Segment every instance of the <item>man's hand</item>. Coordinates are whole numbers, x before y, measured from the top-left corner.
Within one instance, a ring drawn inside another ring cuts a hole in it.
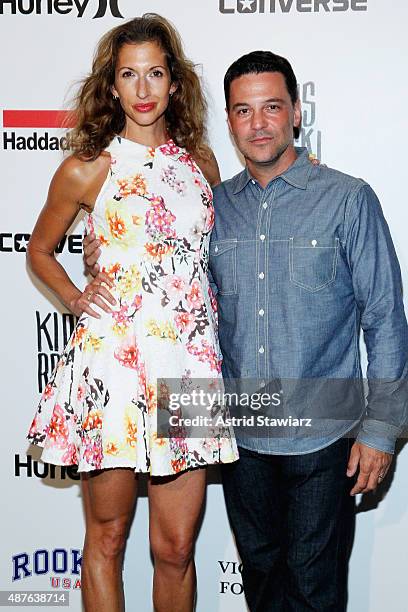
[[[326,166],[325,164],[321,164],[321,161],[317,158],[315,154],[311,153],[309,153],[308,158],[309,156],[309,161],[315,166],[320,166],[318,165]]]
[[[91,276],[96,277],[99,271],[100,271],[100,267],[97,262],[101,254],[100,245],[100,241],[96,237],[94,233],[89,233],[91,234],[85,236],[83,240],[84,260],[85,260],[86,270]]]
[[[350,495],[355,495],[361,493],[366,493],[375,490],[378,484],[384,479],[392,461],[393,455],[367,446],[359,442],[355,442],[352,447],[349,460],[347,472],[347,477],[353,477],[359,467],[359,473],[357,481],[353,489],[351,490]]]

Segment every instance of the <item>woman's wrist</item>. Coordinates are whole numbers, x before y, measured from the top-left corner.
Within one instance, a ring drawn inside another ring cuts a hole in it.
[[[75,305],[78,299],[82,294],[82,292],[76,287],[74,287],[74,289],[68,292],[66,296],[63,297],[65,298],[61,298],[61,300],[67,307],[70,311],[75,313]]]

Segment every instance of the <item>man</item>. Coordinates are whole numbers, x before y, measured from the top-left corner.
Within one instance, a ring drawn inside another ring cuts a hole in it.
[[[307,150],[294,148],[294,133],[302,123],[296,78],[288,61],[272,53],[259,51],[240,57],[228,70],[224,79],[228,123],[236,144],[246,161],[246,169],[214,189],[215,221],[210,250],[210,268],[217,294],[220,339],[224,379],[238,381],[239,389],[252,388],[254,379],[263,390],[278,389],[283,403],[276,414],[297,414],[315,417],[312,433],[305,427],[258,428],[257,433],[242,426],[236,429],[241,460],[223,468],[223,483],[228,514],[243,564],[243,584],[250,612],[344,611],[347,603],[347,560],[353,527],[354,495],[374,490],[389,469],[397,436],[401,433],[405,418],[408,351],[408,331],[402,303],[400,270],[388,229],[375,194],[366,182],[309,162]],[[362,327],[368,355],[369,400],[367,410],[363,400],[358,342]]]
[[[228,69],[224,82],[229,129],[246,162],[246,169],[214,190],[216,224],[211,241],[210,268],[218,290],[219,328],[225,378],[279,380],[282,387],[291,387],[284,381],[300,381],[300,394],[292,393],[302,413],[302,406],[311,406],[310,397],[322,378],[335,388],[334,407],[328,402],[317,407],[318,422],[312,435],[299,427],[296,434],[260,431],[256,438],[246,434],[243,427],[236,430],[241,460],[223,470],[223,482],[228,513],[243,563],[243,585],[251,612],[320,610],[325,612],[346,610],[347,549],[352,534],[354,494],[372,491],[384,477],[390,465],[395,441],[403,424],[406,397],[403,382],[407,375],[408,335],[402,300],[400,271],[388,229],[375,194],[365,182],[309,162],[306,150],[294,149],[293,133],[301,124],[301,112],[296,78],[288,61],[272,53],[257,51],[241,57]],[[360,326],[363,330],[368,354],[368,378],[372,380],[368,407],[354,444],[349,435],[365,411],[362,395],[347,402],[346,419],[338,411],[345,393],[361,375],[358,347]]]

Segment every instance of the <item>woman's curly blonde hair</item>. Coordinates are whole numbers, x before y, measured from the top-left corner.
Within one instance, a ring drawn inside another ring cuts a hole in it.
[[[180,36],[172,24],[162,16],[152,13],[146,13],[141,17],[137,17],[114,28],[105,34],[99,42],[94,56],[91,73],[82,81],[77,95],[74,101],[72,112],[75,118],[76,126],[67,135],[67,144],[70,150],[80,158],[91,160],[96,159],[112,140],[125,126],[125,114],[119,103],[113,99],[111,88],[114,83],[116,62],[120,48],[125,44],[135,44],[156,41],[166,54],[172,82],[177,83],[177,88],[170,100],[165,116],[167,131],[177,145],[185,148],[188,152],[206,159],[210,158],[210,151],[206,143],[206,123],[207,107],[199,79],[193,63],[185,56]]]

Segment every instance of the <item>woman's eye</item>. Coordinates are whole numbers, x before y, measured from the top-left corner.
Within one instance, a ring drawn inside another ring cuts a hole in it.
[[[159,70],[156,70],[152,72],[152,75],[155,77],[161,77],[163,76],[163,72]]]
[[[127,78],[128,78],[128,77],[133,75],[132,71],[128,70],[122,73],[122,77]]]

